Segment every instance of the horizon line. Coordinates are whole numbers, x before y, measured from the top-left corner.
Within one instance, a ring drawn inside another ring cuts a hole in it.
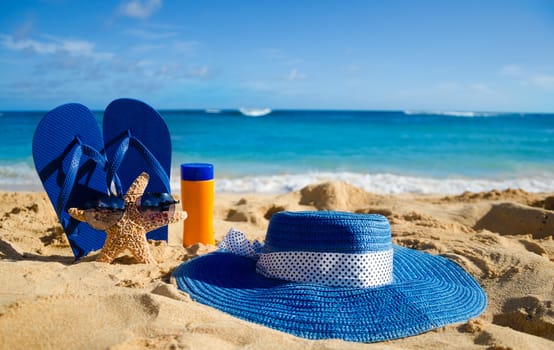
[[[554,111],[549,112],[541,111],[520,111],[498,110],[480,110],[458,109],[415,109],[411,108],[405,109],[360,109],[354,108],[350,109],[344,108],[311,108],[307,107],[303,108],[275,108],[263,107],[268,108],[273,112],[285,111],[328,112],[388,112],[386,113],[401,112],[407,114],[446,114],[456,114],[473,113],[485,115],[518,114],[554,114]],[[182,108],[167,107],[163,108],[153,108],[158,111],[200,111],[205,112],[211,110],[223,112],[235,111],[240,112],[240,109],[245,107],[196,107],[184,107]],[[21,108],[7,109],[0,109],[0,113],[9,112],[48,112],[58,106],[48,109],[25,109]],[[91,112],[102,112],[106,109],[91,108]],[[254,109],[263,109],[259,107]],[[212,114],[218,114],[216,112]]]

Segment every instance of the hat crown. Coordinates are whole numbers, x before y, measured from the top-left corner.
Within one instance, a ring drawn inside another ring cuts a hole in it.
[[[389,222],[385,217],[375,214],[363,215],[345,212],[313,211],[315,212],[280,212],[273,215],[269,224],[264,247],[264,253],[293,251],[326,252],[354,254],[383,251],[392,249],[391,231]]]

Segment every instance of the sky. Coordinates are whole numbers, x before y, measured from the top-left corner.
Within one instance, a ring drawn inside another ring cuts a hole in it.
[[[412,110],[527,112],[554,112],[554,0],[381,0],[318,0],[243,0],[239,1],[145,0],[95,1],[45,0],[41,1],[1,0],[0,5],[0,110],[48,110],[65,103],[76,102],[101,110],[116,98],[129,97],[140,99],[159,109],[264,107],[283,109]]]

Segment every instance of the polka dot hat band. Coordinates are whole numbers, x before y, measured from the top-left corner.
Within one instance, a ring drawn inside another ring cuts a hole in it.
[[[263,246],[258,242],[250,243],[244,233],[231,229],[219,245],[219,250],[252,258],[257,260],[256,272],[266,277],[301,282],[311,282],[331,286],[374,287],[391,283],[393,279],[393,252],[392,245],[389,249],[356,254],[350,253],[294,251],[273,252],[264,254],[259,250]]]
[[[298,336],[313,339],[337,338],[351,341],[372,342],[410,336],[452,323],[460,322],[479,315],[486,307],[487,299],[484,292],[474,279],[456,264],[447,259],[392,244],[390,226],[386,218],[378,215],[323,211],[319,212],[281,212],[274,215],[270,221],[264,245],[256,241],[250,243],[242,232],[231,229],[220,245],[218,251],[191,260],[178,267],[173,274],[179,288],[190,294],[194,300],[243,319]]]

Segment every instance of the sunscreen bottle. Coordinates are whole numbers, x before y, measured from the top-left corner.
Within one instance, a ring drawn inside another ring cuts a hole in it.
[[[183,227],[183,246],[186,247],[198,243],[215,245],[213,221],[214,197],[214,172],[212,164],[202,163],[186,163],[181,165],[181,196],[182,208],[188,214]]]

